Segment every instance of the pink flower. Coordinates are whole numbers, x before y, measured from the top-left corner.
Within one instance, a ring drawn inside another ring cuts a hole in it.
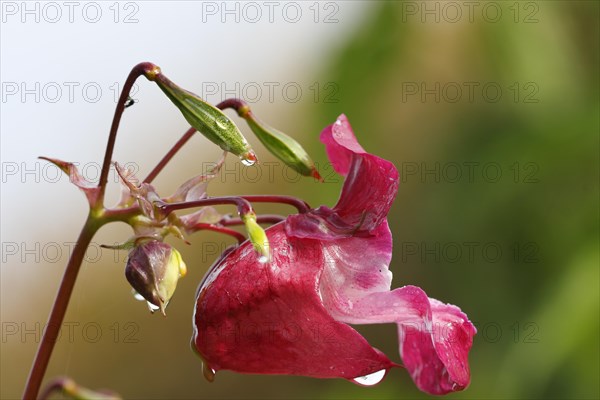
[[[441,394],[464,389],[470,382],[468,355],[476,329],[459,308],[430,298],[419,287],[407,286],[391,290],[392,273],[388,269],[392,253],[392,239],[386,217],[398,189],[398,172],[392,163],[365,152],[356,139],[344,115],[322,132],[321,137],[335,170],[346,178],[339,201],[334,208],[322,206],[307,213],[294,215],[266,230],[271,246],[271,263],[260,263],[249,241],[225,253],[210,269],[199,288],[195,307],[193,344],[210,372],[225,369],[244,373],[301,375],[322,378],[343,378],[367,385],[379,382],[389,369],[398,365],[369,343],[348,324],[397,323],[400,355],[406,368],[420,390],[433,394]]]

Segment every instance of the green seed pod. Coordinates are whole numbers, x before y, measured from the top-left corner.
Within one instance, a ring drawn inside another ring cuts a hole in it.
[[[301,175],[307,176],[311,176],[320,181],[323,181],[318,172],[312,159],[300,144],[295,140],[289,136],[265,124],[257,118],[254,115],[246,104],[237,110],[239,115],[246,120],[249,126],[253,132],[267,149],[275,156]]]
[[[193,93],[189,92],[178,86],[161,73],[160,70],[152,74],[147,74],[147,78],[156,82],[159,87],[167,96],[179,109],[188,122],[193,127],[218,146],[225,151],[229,152],[241,158],[242,162],[247,165],[251,165],[256,162],[256,158],[255,154],[237,126],[222,111],[206,102]]]

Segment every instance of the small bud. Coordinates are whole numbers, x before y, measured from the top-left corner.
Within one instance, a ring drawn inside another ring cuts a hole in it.
[[[147,78],[155,81],[160,88],[179,109],[187,121],[193,127],[222,149],[239,157],[244,161],[251,160],[256,160],[256,156],[248,143],[236,125],[222,111],[206,102],[194,94],[181,88],[171,81],[159,71],[159,72]]]
[[[256,219],[256,215],[252,212],[241,216],[242,221],[243,221],[251,243],[252,243],[254,248],[260,255],[259,261],[264,263],[270,261],[270,246],[268,238],[263,228],[258,224]]]
[[[126,278],[136,292],[144,298],[148,303],[151,310],[160,309],[163,314],[165,314],[165,309],[169,302],[175,291],[178,279],[186,274],[186,266],[179,252],[166,243],[155,240],[151,240],[136,247],[129,254],[125,271]]]
[[[316,168],[312,159],[300,144],[295,140],[289,136],[265,124],[257,118],[254,115],[247,105],[243,105],[237,109],[238,115],[246,120],[251,129],[266,148],[275,156],[297,172],[305,176],[311,176],[320,181],[323,181]]]

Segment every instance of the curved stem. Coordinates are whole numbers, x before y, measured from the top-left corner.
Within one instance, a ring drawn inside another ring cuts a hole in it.
[[[105,189],[117,135],[119,124],[132,87],[137,78],[142,75],[148,75],[158,68],[156,65],[148,62],[144,62],[138,64],[132,69],[127,78],[117,104],[110,131],[99,181],[98,186],[100,189],[98,204],[94,205],[100,210],[103,206]]]
[[[207,198],[193,201],[173,203],[157,202],[157,208],[167,215],[174,211],[178,210],[198,207],[215,205],[232,204],[236,205],[238,209],[238,213],[241,215],[245,215],[253,212],[251,204],[246,200],[241,197],[215,197],[213,198]]]
[[[240,117],[244,118],[248,112],[249,108],[248,103],[241,99],[235,98],[231,98],[223,101],[219,103],[216,107],[222,110],[229,108],[233,109],[237,112]]]
[[[231,236],[237,239],[240,244],[247,240],[245,236],[239,232],[235,230],[227,228],[226,227],[213,224],[205,223],[198,223],[186,229],[189,231],[194,231],[207,230],[217,232]]]
[[[170,161],[174,156],[188,141],[192,137],[196,131],[195,127],[190,127],[184,134],[161,160],[143,181],[145,183],[151,183]]]
[[[66,268],[61,282],[39,346],[29,375],[23,396],[23,400],[36,399],[56,341],[58,337],[77,277],[88,246],[97,230],[100,228],[101,224],[90,215],[86,221],[81,231]]]
[[[264,203],[278,203],[290,205],[296,208],[299,213],[305,213],[310,210],[310,206],[304,201],[298,198],[292,196],[274,195],[246,195],[240,197],[251,202]]]
[[[284,216],[272,214],[264,214],[256,216],[257,223],[273,224],[278,223],[286,219]],[[218,224],[224,226],[230,226],[243,225],[244,223],[240,218],[236,218],[227,217],[218,222]]]

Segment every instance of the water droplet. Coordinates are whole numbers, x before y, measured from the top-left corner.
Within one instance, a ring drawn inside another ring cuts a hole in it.
[[[135,299],[139,301],[145,301],[145,298],[140,294],[136,292],[133,293]]]
[[[217,118],[215,121],[218,128],[225,130],[228,128],[228,123],[227,125],[228,119],[224,116]]]
[[[251,150],[241,156],[240,159],[243,165],[247,166],[251,166],[255,164],[257,160],[255,153]]]
[[[154,312],[160,309],[161,308],[149,302],[147,302],[147,304],[148,306],[152,313],[153,312]]]
[[[206,380],[213,383],[216,372],[214,369],[210,368],[206,362],[203,362],[203,374]]]
[[[372,386],[377,384],[382,381],[382,380],[385,376],[387,372],[386,368],[381,370],[364,376],[358,377],[353,379],[353,381],[361,385],[366,386]]]
[[[264,264],[268,262],[269,260],[269,258],[267,256],[263,255],[261,255],[258,260],[260,262],[258,263]]]

